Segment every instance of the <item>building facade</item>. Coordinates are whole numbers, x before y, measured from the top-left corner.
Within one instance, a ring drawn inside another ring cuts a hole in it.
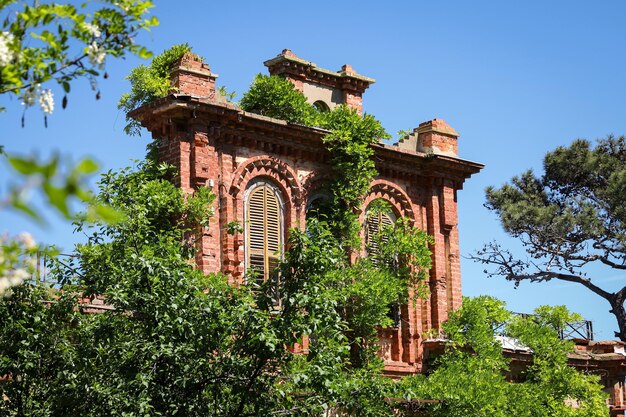
[[[198,267],[206,273],[221,271],[229,276],[233,284],[241,283],[248,268],[254,268],[267,279],[272,268],[278,261],[290,228],[304,228],[308,211],[324,196],[324,187],[331,174],[330,155],[321,142],[326,130],[301,126],[243,111],[220,96],[215,87],[216,74],[193,54],[187,54],[172,68],[171,81],[178,92],[136,110],[130,114],[150,131],[159,144],[159,159],[178,168],[177,184],[189,193],[200,187],[209,187],[216,196],[215,219],[201,233],[196,259]],[[442,120],[434,119],[420,124],[412,133],[395,145],[374,144],[376,167],[379,175],[373,182],[359,212],[365,233],[399,217],[406,217],[415,225],[434,237],[429,298],[399,308],[396,327],[381,330],[381,348],[388,374],[399,375],[421,371],[423,355],[423,334],[438,330],[450,311],[461,306],[461,283],[457,218],[457,194],[466,179],[480,170],[483,165],[458,158],[457,132]],[[284,76],[320,110],[329,109],[344,103],[362,114],[362,95],[375,80],[358,74],[347,64],[338,72],[322,69],[285,49],[280,55],[265,62],[270,74]],[[375,224],[365,224],[369,205],[377,199],[385,200],[392,209]],[[243,226],[243,230],[230,235],[226,229],[233,221]]]

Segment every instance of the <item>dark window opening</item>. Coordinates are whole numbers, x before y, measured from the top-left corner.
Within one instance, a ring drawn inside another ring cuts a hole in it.
[[[323,101],[319,100],[313,103],[313,106],[320,112],[326,112],[330,111],[330,110],[329,106]]]
[[[323,192],[320,192],[313,195],[308,201],[306,209],[306,219],[314,218],[320,221],[326,220],[330,217],[331,213],[331,209],[330,196]]]

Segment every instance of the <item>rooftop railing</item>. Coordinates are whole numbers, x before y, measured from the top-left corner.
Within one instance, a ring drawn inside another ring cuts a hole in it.
[[[594,338],[592,321],[587,320],[576,321],[566,322],[562,328],[558,328],[556,329],[561,339],[565,340],[576,339],[593,340]],[[512,312],[513,315],[528,318],[534,316],[531,314]],[[495,329],[496,333],[500,333],[504,328],[505,323],[500,323]]]

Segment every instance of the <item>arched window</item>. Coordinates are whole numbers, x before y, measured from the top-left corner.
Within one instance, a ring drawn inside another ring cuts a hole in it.
[[[384,244],[386,240],[384,236],[381,240],[376,237],[385,227],[394,225],[397,219],[397,217],[393,211],[390,204],[382,199],[376,199],[369,204],[365,213],[365,241],[367,253],[371,258],[372,262],[376,265],[379,261],[378,257],[379,253],[379,244]],[[394,328],[399,328],[401,320],[401,308],[399,303],[393,303],[388,306],[388,316],[392,321]],[[391,270],[395,269],[394,265],[399,260],[395,259],[391,261],[388,260],[384,262]]]
[[[375,237],[387,226],[392,226],[396,221],[397,217],[393,211],[390,204],[381,199],[376,199],[369,204],[365,213],[365,242],[368,255],[372,256],[375,258],[378,253],[379,240]]]
[[[308,200],[306,207],[306,219],[313,218],[320,220],[327,220],[330,215],[331,203],[331,198],[328,192],[324,190],[315,192]]]
[[[255,270],[259,279],[265,281],[270,279],[280,260],[284,244],[284,208],[278,189],[268,181],[260,180],[253,183],[247,190],[245,203],[246,225],[246,268]]]
[[[313,102],[313,106],[321,113],[330,111],[329,107],[324,101],[320,100]]]

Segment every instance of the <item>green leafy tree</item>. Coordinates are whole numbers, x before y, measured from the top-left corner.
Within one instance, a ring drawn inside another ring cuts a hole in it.
[[[97,202],[107,204],[125,215],[119,223],[77,223],[78,230],[89,235],[89,242],[76,248],[77,257],[55,263],[51,273],[57,278],[54,287],[32,282],[16,287],[0,304],[0,375],[10,375],[11,382],[0,383],[0,393],[8,398],[0,407],[5,415],[170,415],[260,416],[275,413],[290,415],[317,415],[326,407],[340,407],[365,416],[392,415],[392,407],[382,400],[390,383],[381,376],[382,362],[376,356],[376,325],[388,325],[387,304],[408,297],[409,283],[384,268],[376,268],[365,260],[350,266],[345,250],[324,222],[311,222],[307,232],[292,230],[289,249],[281,266],[281,309],[276,309],[272,284],[231,286],[223,275],[204,275],[193,266],[193,233],[197,225],[210,221],[213,197],[205,187],[189,197],[169,181],[169,169],[149,162],[137,169],[103,175]],[[106,299],[107,309],[100,314],[81,314],[80,299]],[[301,341],[305,334],[312,338],[309,356],[293,355],[286,347]],[[408,230],[424,246],[424,263],[430,260],[423,232]],[[355,345],[360,349],[357,357],[353,355]]]
[[[585,375],[567,365],[567,354],[573,351],[573,343],[559,339],[557,329],[567,321],[575,318],[563,307],[539,307],[533,316],[512,318],[502,302],[490,297],[483,296],[475,298],[466,298],[461,309],[453,314],[443,327],[449,340],[444,354],[435,360],[434,370],[430,375],[408,378],[400,383],[399,391],[410,398],[428,398],[441,400],[429,410],[434,417],[469,415],[479,417],[519,416],[530,417],[571,417],[608,416],[609,412],[606,402],[606,398],[597,376]],[[500,328],[503,334],[532,350],[533,363],[519,375],[517,382],[510,382],[505,377],[511,374],[510,362],[503,354],[501,342],[497,339],[496,328]]]
[[[63,405],[56,401],[76,383],[74,367],[77,351],[74,336],[75,332],[74,327],[82,317],[76,310],[76,298],[70,293],[53,293],[43,285],[23,284],[12,288],[10,295],[0,299],[0,316],[3,322],[0,326],[0,375],[4,378],[10,378],[10,382],[0,381],[0,413],[4,416],[63,415]]]
[[[167,179],[167,169],[146,164],[138,170],[106,174],[101,183],[100,200],[125,213],[125,220],[116,224],[79,225],[79,230],[91,231],[89,243],[77,247],[78,257],[54,267],[62,292],[31,283],[18,287],[2,302],[0,340],[0,375],[11,375],[11,383],[0,384],[0,390],[7,400],[0,403],[4,415],[196,415],[239,416],[253,412],[262,415],[274,405],[276,370],[292,356],[283,346],[296,342],[288,311],[277,314],[267,307],[266,296],[248,289],[229,286],[225,277],[217,275],[205,276],[193,267],[191,260],[193,242],[188,240],[189,232],[208,218],[213,197],[205,190],[187,198]],[[78,297],[103,297],[111,309],[101,314],[77,314]],[[48,357],[61,349],[55,361]]]
[[[269,76],[258,74],[255,78],[249,89],[243,96],[240,103],[241,107],[245,110],[262,115],[309,126],[316,124],[319,114],[317,110],[310,104],[307,101],[305,96],[295,89],[294,85],[286,79],[276,76]]]
[[[79,79],[89,79],[97,99],[100,95],[98,80],[107,77],[105,66],[107,57],[122,57],[130,53],[146,58],[151,55],[146,48],[134,42],[134,38],[142,31],[158,24],[158,20],[148,15],[153,2],[142,0],[106,0],[100,3],[86,2],[80,5],[38,1],[30,2],[18,2],[14,0],[0,0],[0,17],[2,21],[0,32],[0,96],[18,98],[25,110],[38,104],[43,113],[45,122],[56,106],[51,84],[57,84],[65,94],[59,106],[66,108],[72,84]],[[93,200],[86,184],[89,175],[97,170],[97,165],[88,158],[75,165],[63,163],[57,155],[45,160],[32,157],[6,155],[0,144],[0,158],[7,158],[16,180],[7,196],[0,196],[0,210],[7,208],[15,209],[37,221],[44,221],[39,211],[27,197],[32,189],[41,191],[48,205],[66,218],[73,219],[75,213],[70,212],[71,200],[87,203]],[[16,259],[34,248],[18,252],[20,245],[3,236],[0,254],[0,295],[9,283],[18,283],[25,272],[32,272],[32,268],[23,268]],[[114,221],[115,213],[105,207],[92,204],[89,216]],[[0,111],[7,110],[0,105]]]
[[[498,215],[505,231],[520,241],[527,252],[529,259],[521,259],[496,243],[489,244],[475,254],[473,258],[495,268],[488,271],[489,276],[502,276],[518,285],[523,281],[542,282],[555,279],[579,284],[607,301],[618,325],[615,336],[626,342],[626,286],[614,291],[602,288],[598,281],[602,278],[599,272],[589,272],[588,267],[599,264],[609,274],[626,270],[626,212],[623,197],[626,193],[626,137],[610,137],[598,141],[596,146],[585,140],[578,140],[568,147],[560,147],[546,155],[544,159],[544,174],[538,177],[530,170],[498,189],[491,187],[487,189],[487,207]]]
[[[37,100],[45,115],[52,113],[55,105],[51,90],[43,87],[48,83],[55,82],[61,86],[67,95],[70,91],[72,82],[80,78],[87,78],[97,84],[97,77],[106,76],[104,69],[107,56],[122,57],[131,52],[144,58],[151,56],[144,46],[133,43],[133,38],[142,30],[148,29],[159,23],[155,17],[147,18],[148,11],[152,6],[152,1],[134,0],[104,0],[102,7],[88,1],[79,6],[68,4],[46,2],[20,3],[14,0],[3,0],[0,5],[3,22],[0,37],[0,94],[17,95],[26,107],[33,106]],[[62,108],[67,105],[67,96],[63,99]]]

